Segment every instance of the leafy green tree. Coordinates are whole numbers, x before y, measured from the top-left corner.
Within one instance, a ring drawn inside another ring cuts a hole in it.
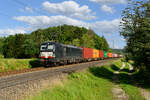
[[[150,35],[150,4],[149,0],[142,1],[142,0],[140,1],[130,1],[127,8],[123,11],[122,20],[121,26],[122,30],[120,33],[122,34],[127,41],[126,53],[127,52],[128,54],[126,55],[130,57],[130,59],[134,60],[137,67],[141,69],[142,68],[150,69]],[[145,66],[146,67],[141,67],[141,66]]]
[[[26,35],[24,34],[16,34],[15,37],[15,46],[14,44],[15,50],[14,48],[15,54],[15,58],[24,58],[24,48],[22,46],[26,38]]]
[[[78,39],[74,39],[72,44],[78,47],[81,45],[80,42],[80,40]]]
[[[108,51],[109,50],[109,46],[105,38],[103,37],[95,36],[94,40],[95,42],[95,48],[101,50]]]
[[[101,50],[108,51],[109,50],[109,46],[107,41],[102,35],[102,44],[103,42],[102,47],[103,49]]]
[[[93,39],[87,34],[84,34],[81,39],[82,43],[81,45],[89,48],[94,48],[95,44]]]
[[[8,58],[15,57],[15,36],[11,35],[5,39],[3,47],[3,53],[5,58]]]
[[[3,49],[5,38],[6,37],[0,37],[0,54],[3,55],[3,50],[5,49]]]
[[[27,58],[34,57],[38,57],[39,53],[39,49],[37,43],[35,42],[31,39],[26,39],[23,44],[22,46],[24,50],[24,53],[25,57],[29,57]]]

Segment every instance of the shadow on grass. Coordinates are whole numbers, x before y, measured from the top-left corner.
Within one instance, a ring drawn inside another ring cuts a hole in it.
[[[127,73],[131,72],[129,69],[125,68],[120,71],[125,72],[129,72]]]
[[[43,65],[41,65],[39,60],[33,60],[29,62],[32,67],[32,68],[41,67]]]
[[[120,67],[119,69],[116,65],[112,64],[114,65],[111,65],[111,69],[116,70],[116,71],[120,69]]]
[[[142,71],[133,75],[134,78],[138,84],[140,86],[146,89],[150,90],[150,73],[148,72]]]
[[[148,79],[148,75],[145,76],[144,77],[143,73],[136,73],[132,75],[128,75],[128,73],[131,71],[124,69],[126,70],[122,70],[121,73],[117,74],[115,75],[117,75],[119,80],[119,84],[128,84],[136,86],[135,85],[135,84],[139,84],[137,85],[143,87],[141,88],[149,89],[150,91],[150,77]],[[106,79],[111,81],[112,82],[116,83],[113,78],[112,76],[115,74],[110,70],[109,69],[104,67],[104,66],[100,67],[93,67],[88,70],[94,75],[98,77]],[[112,65],[111,68],[112,70],[117,71],[118,69],[119,68],[115,65]],[[127,73],[122,73],[122,72],[126,72]],[[150,76],[150,73],[149,75]]]

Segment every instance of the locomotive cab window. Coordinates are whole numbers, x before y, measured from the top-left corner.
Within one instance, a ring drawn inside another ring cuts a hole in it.
[[[52,50],[55,51],[55,46],[53,45],[48,45],[48,50]]]
[[[47,49],[47,45],[41,45],[40,51],[41,50],[46,50]]]

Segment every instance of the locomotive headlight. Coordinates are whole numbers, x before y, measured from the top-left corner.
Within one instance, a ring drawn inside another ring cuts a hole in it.
[[[44,56],[46,55],[42,52],[41,51],[40,56]]]

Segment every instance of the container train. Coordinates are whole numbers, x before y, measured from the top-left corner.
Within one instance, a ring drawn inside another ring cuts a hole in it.
[[[70,45],[65,45],[60,43],[52,42],[45,42],[41,44],[40,49],[40,53],[39,58],[41,63],[46,66],[62,64],[65,64],[76,63],[90,61],[96,60],[100,60],[110,58],[115,58],[120,57],[123,55],[116,54],[114,53],[101,50],[94,49],[90,48],[82,47],[78,47]]]

